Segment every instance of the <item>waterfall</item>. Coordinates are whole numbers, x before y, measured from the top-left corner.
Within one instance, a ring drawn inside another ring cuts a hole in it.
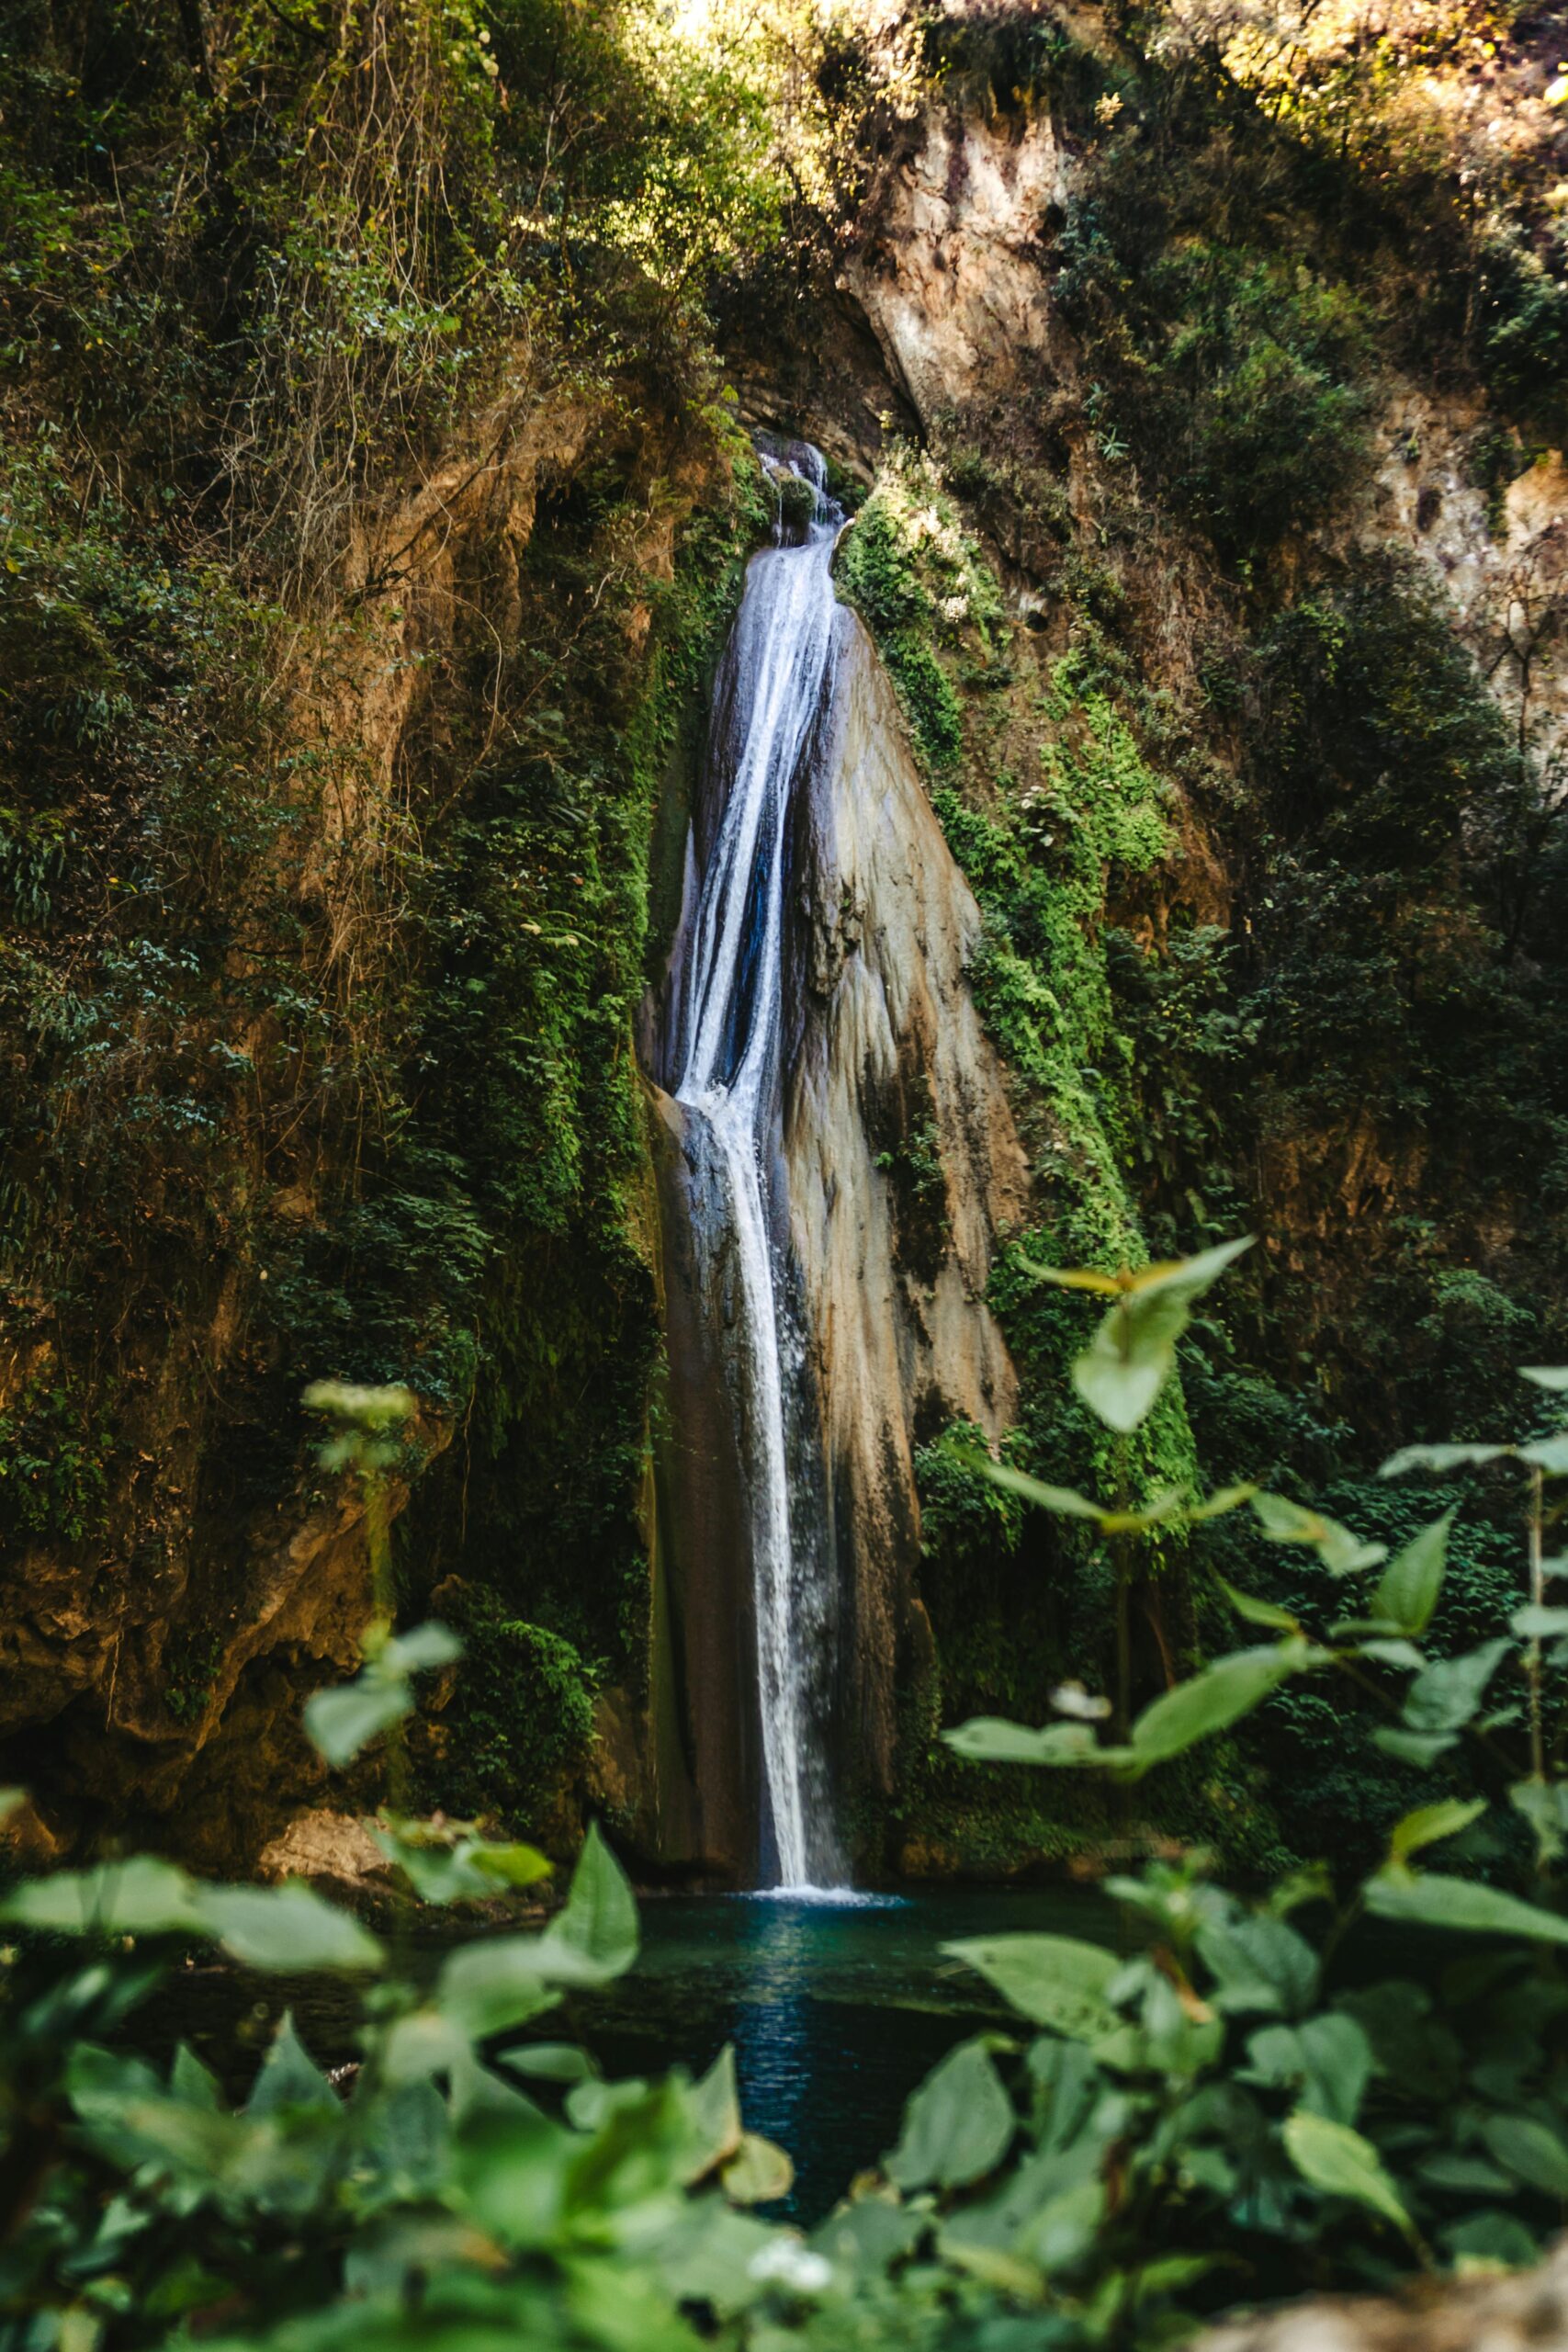
[[[829,568],[842,514],[825,494],[826,464],[818,450],[798,443],[763,459],[780,492],[773,544],[753,558],[729,648],[711,757],[729,775],[728,790],[706,861],[678,982],[674,1099],[685,1109],[694,1201],[705,1204],[699,1258],[713,1312],[736,1329],[739,1434],[748,1497],[766,1824],[781,1888],[807,1890],[841,1875],[820,1737],[834,1634],[827,1546],[810,1504],[817,1487],[799,1457],[811,1440],[798,1401],[807,1336],[792,1292],[778,1173],[787,827],[792,796],[822,711],[829,673],[837,607]],[[785,519],[791,483],[809,488],[812,511],[802,526]]]

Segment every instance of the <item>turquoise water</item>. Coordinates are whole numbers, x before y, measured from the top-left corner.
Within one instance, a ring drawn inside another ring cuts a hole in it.
[[[1109,1942],[1116,1934],[1113,1907],[1086,1890],[961,1890],[836,1903],[773,1896],[654,1897],[642,1904],[643,1950],[637,1965],[617,1986],[572,2007],[571,2028],[613,2075],[653,2075],[675,2063],[704,2070],[728,2041],[734,2045],[745,2122],[786,2149],[795,2163],[795,2191],[779,2210],[809,2222],[826,2212],[857,2171],[874,2164],[897,2140],[904,2101],[924,2075],[960,2039],[1007,2016],[976,1973],[942,1953],[942,1943],[969,1936],[1045,1929]]]

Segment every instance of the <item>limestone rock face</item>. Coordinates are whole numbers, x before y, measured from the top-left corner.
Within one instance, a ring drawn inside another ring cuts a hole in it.
[[[1052,330],[1045,282],[1039,266],[1049,217],[1067,198],[1069,161],[1045,112],[1014,119],[931,113],[916,153],[899,157],[873,198],[878,231],[845,269],[843,283],[865,311],[894,379],[904,386],[925,424],[940,413],[962,411],[981,391],[988,402],[1003,399],[1018,377],[1021,356],[1049,353]]]
[[[914,1641],[909,1599],[919,1535],[913,1458],[916,1443],[958,1417],[998,1435],[1014,1415],[1016,1375],[985,1296],[998,1233],[1026,1213],[1028,1173],[998,1059],[983,1031],[966,978],[982,928],[978,908],[953,860],[916,770],[890,682],[860,620],[843,612],[823,752],[798,808],[795,852],[797,923],[789,997],[797,1010],[783,1130],[793,1250],[800,1270],[820,1407],[832,1533],[852,1637],[844,1645],[843,1716],[878,1787],[891,1786],[897,1689]]]
[[[216,1872],[246,1867],[297,1807],[322,1802],[328,1774],[300,1728],[301,1698],[314,1684],[352,1675],[372,1605],[362,1489],[346,1476],[322,1495],[297,1495],[279,1504],[274,1526],[231,1526],[221,1557],[225,1603],[209,1607],[197,1637],[188,1633],[164,1577],[140,1584],[85,1559],[73,1565],[36,1551],[6,1563],[0,1591],[0,1727],[12,1739],[13,1770],[38,1780],[41,1796],[28,1815],[29,1851],[50,1860],[92,1849],[100,1828],[110,1825]],[[426,1456],[446,1444],[450,1430],[426,1426]],[[394,1480],[388,1500],[394,1514],[407,1502],[407,1485]]]
[[[784,1093],[773,1190],[807,1356],[795,1374],[821,1451],[808,1472],[835,1596],[830,1734],[840,1804],[858,1788],[892,1788],[898,1693],[931,1664],[931,1630],[912,1591],[919,1539],[915,1448],[956,1417],[998,1435],[1013,1416],[1017,1379],[985,1295],[998,1232],[1025,1214],[1028,1173],[998,1060],[983,1032],[966,980],[982,922],[920,783],[891,684],[861,621],[840,609],[834,626],[829,691],[789,825]],[[705,1302],[692,1236],[698,1169],[651,1007],[646,1023],[669,1374],[655,1518],[654,1705],[647,1736],[660,1860],[743,1880],[755,1864],[760,1754],[747,1487],[726,1363],[738,1291]],[[698,842],[715,812],[697,803]]]

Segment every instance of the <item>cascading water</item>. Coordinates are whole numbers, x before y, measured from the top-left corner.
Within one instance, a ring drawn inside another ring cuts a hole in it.
[[[781,492],[774,544],[753,559],[728,652],[724,737],[710,748],[730,768],[730,786],[704,874],[678,984],[675,1100],[685,1109],[694,1198],[706,1202],[699,1259],[716,1311],[737,1329],[739,1438],[748,1488],[765,1805],[779,1886],[801,1891],[835,1885],[842,1871],[832,1826],[820,1732],[833,1628],[822,1531],[809,1524],[811,1480],[802,1473],[798,1381],[806,1341],[793,1301],[775,1185],[781,1071],[786,830],[793,788],[805,763],[828,686],[836,605],[829,567],[842,514],[825,494],[826,464],[816,449],[795,444],[763,458]],[[810,512],[803,526],[785,521],[793,482],[810,491]]]

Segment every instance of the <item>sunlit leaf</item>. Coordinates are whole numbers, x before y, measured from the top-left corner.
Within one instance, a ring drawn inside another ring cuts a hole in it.
[[[1382,1478],[1392,1478],[1412,1470],[1425,1470],[1438,1476],[1483,1464],[1510,1455],[1514,1450],[1506,1445],[1474,1443],[1449,1443],[1445,1444],[1412,1445],[1400,1449],[1381,1464],[1377,1475]]]
[[[1425,1632],[1436,1608],[1443,1578],[1448,1537],[1452,1517],[1451,1511],[1421,1530],[1388,1564],[1372,1597],[1371,1612],[1394,1632],[1414,1637]]]
[[[1245,1237],[1184,1261],[1147,1269],[1133,1280],[1103,1318],[1089,1349],[1074,1360],[1072,1381],[1084,1402],[1110,1427],[1127,1434],[1147,1417],[1174,1366],[1176,1345],[1190,1322],[1192,1305],[1251,1242]]]
[[[407,1681],[396,1676],[383,1676],[368,1669],[351,1683],[314,1691],[304,1704],[304,1723],[308,1736],[329,1766],[340,1770],[374,1739],[413,1710],[414,1697]]]
[[[591,1826],[572,1878],[566,1905],[541,1939],[547,1964],[561,1970],[560,1982],[605,1983],[629,1969],[638,1951],[639,1931],[636,1903],[630,1884],[594,1824]]]
[[[1568,1918],[1479,1883],[1437,1873],[1385,1870],[1368,1880],[1364,1892],[1367,1908],[1380,1917],[1463,1932],[1519,1936],[1537,1941],[1568,1944]]]
[[[1288,1611],[1277,1605],[1244,1593],[1217,1576],[1216,1581],[1231,1605],[1245,1621],[1266,1628],[1290,1633],[1300,1633],[1299,1621]]]
[[[1343,2124],[1304,2108],[1298,2108],[1287,2120],[1282,2132],[1287,2152],[1302,2177],[1324,2193],[1358,2201],[1390,2221],[1408,2237],[1415,2237],[1414,2226],[1375,2148],[1357,2132]]]
[[[961,2044],[942,2060],[908,2101],[900,2141],[884,2162],[889,2178],[906,2191],[935,2183],[946,2188],[966,2185],[992,2170],[1005,2154],[1016,2130],[1015,2113],[983,2040],[977,2038]]]
[[[1387,1545],[1374,1542],[1363,1542],[1337,1521],[1281,1496],[1257,1490],[1250,1498],[1253,1510],[1269,1538],[1279,1543],[1307,1544],[1316,1549],[1325,1568],[1340,1577],[1379,1565],[1387,1557]]]
[[[198,1883],[172,1863],[143,1856],[80,1871],[61,1871],[17,1885],[0,1903],[0,1917],[15,1924],[65,1932],[112,1935],[201,1934],[205,1924],[197,1905]]]
[[[719,2177],[726,2197],[738,2205],[749,2206],[779,2199],[788,2195],[795,2179],[794,2162],[786,2151],[761,2135],[745,2132],[736,2154],[724,2165]]]
[[[1213,1662],[1195,1677],[1163,1694],[1145,1708],[1132,1726],[1130,1774],[1134,1777],[1224,1729],[1252,1711],[1287,1678],[1328,1661],[1330,1654],[1296,1635],[1281,1642],[1231,1654]]]
[[[976,1718],[942,1733],[943,1741],[959,1755],[972,1761],[1069,1767],[1104,1761],[1107,1752],[1100,1747],[1090,1726],[1081,1722],[1059,1723],[1035,1729],[999,1718]]]
[[[1020,1253],[1016,1262],[1032,1278],[1059,1287],[1082,1291],[1111,1297],[1119,1296],[1125,1284],[1116,1277],[1088,1270],[1053,1268]]]
[[[197,1903],[205,1927],[239,1962],[260,1970],[356,1973],[379,1968],[385,1954],[377,1939],[347,1912],[331,1904],[302,1883],[291,1881],[275,1888],[254,1886],[200,1887]]]
[[[1120,2034],[1125,2022],[1108,1999],[1109,1989],[1122,1969],[1116,1956],[1099,1946],[1056,1935],[1026,1933],[944,1943],[943,1951],[974,1968],[1030,2021],[1095,2047]]]
[[[1416,1851],[1456,1835],[1486,1811],[1486,1799],[1479,1797],[1472,1800],[1450,1799],[1419,1808],[1404,1815],[1390,1833],[1389,1853],[1395,1863],[1404,1862]]]
[[[1415,1733],[1392,1726],[1378,1726],[1371,1735],[1373,1743],[1379,1749],[1399,1761],[1421,1769],[1427,1768],[1456,1745],[1455,1736]]]

